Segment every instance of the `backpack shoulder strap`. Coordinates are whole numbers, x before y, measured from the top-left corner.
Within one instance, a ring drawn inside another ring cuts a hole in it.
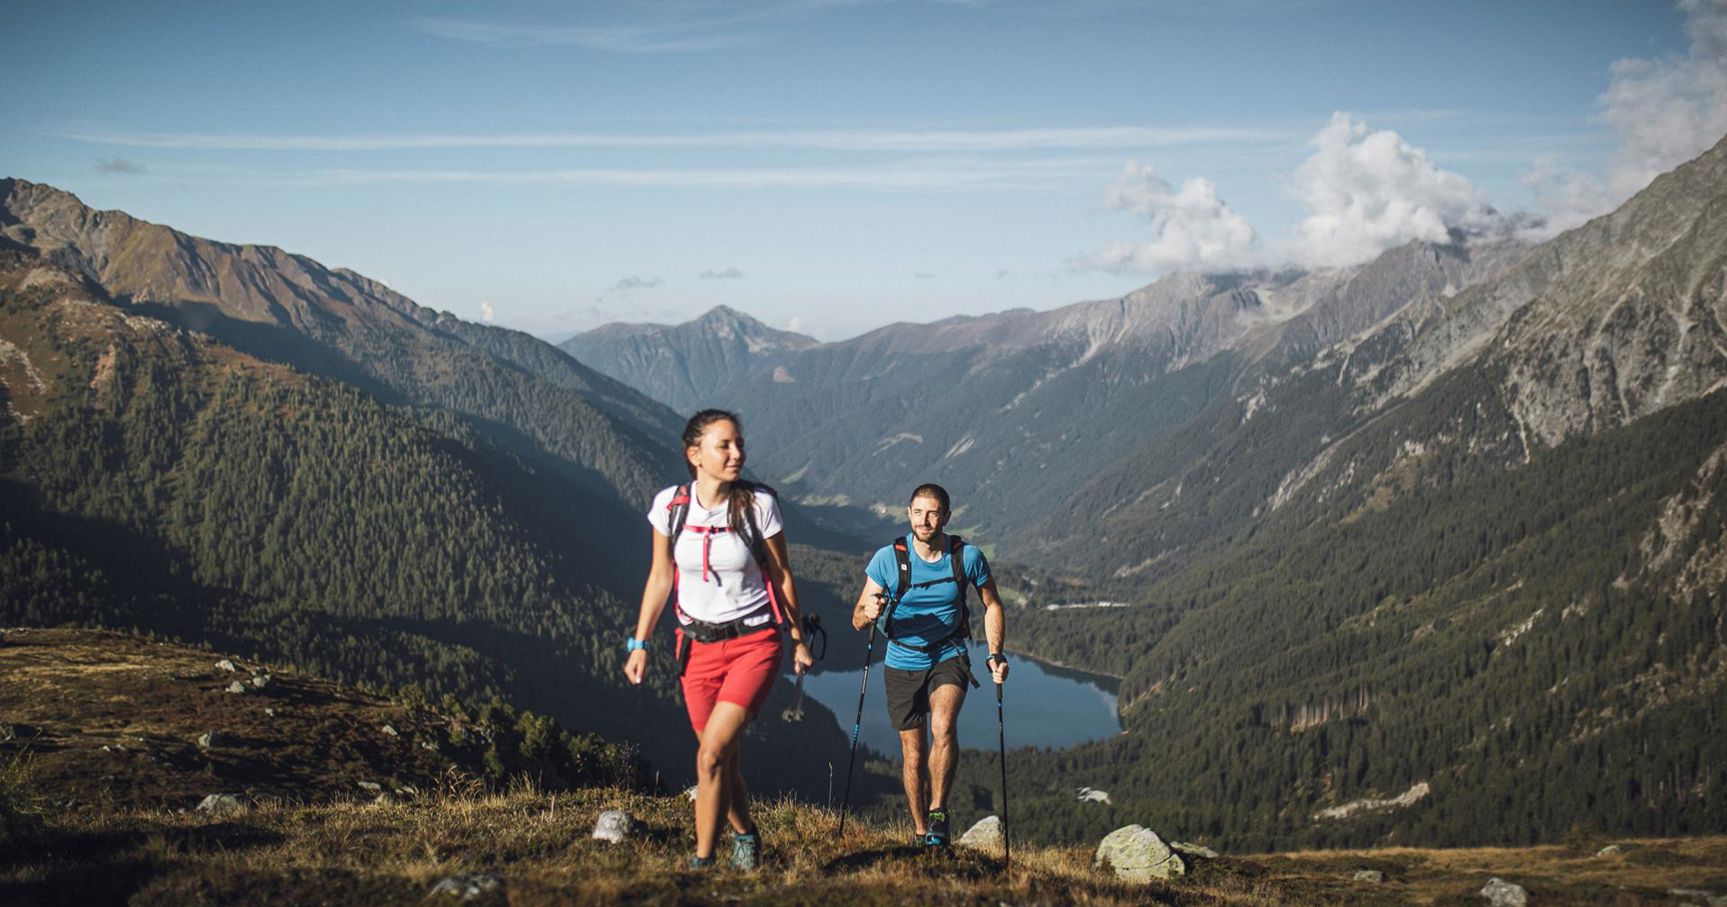
[[[753,496],[751,505],[746,508],[744,516],[748,532],[747,544],[759,568],[765,572],[768,568],[769,560],[765,538],[763,538],[756,517]],[[758,483],[749,483],[753,493],[757,491],[764,492],[777,499],[777,492],[771,487]]]
[[[898,536],[891,543],[897,569],[897,585],[889,604],[886,616],[885,632],[888,638],[893,639],[893,613],[909,589],[911,568],[909,547],[904,536]]]
[[[669,516],[668,522],[670,531],[669,535],[672,540],[674,546],[687,521],[691,498],[691,485],[687,483],[676,486],[672,496],[667,505]]]
[[[956,591],[956,606],[959,612],[959,623],[958,636],[965,639],[970,639],[969,610],[967,599],[969,583],[964,566],[964,552],[965,544],[962,538],[956,535],[950,535],[950,559]]]

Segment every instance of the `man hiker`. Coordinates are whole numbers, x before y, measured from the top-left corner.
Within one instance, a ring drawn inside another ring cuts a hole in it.
[[[976,686],[966,645],[971,635],[966,597],[969,586],[977,589],[985,607],[984,620],[990,675],[996,684],[1004,683],[1009,669],[1003,656],[1004,610],[982,551],[943,531],[951,515],[949,494],[938,485],[924,484],[913,492],[908,510],[912,532],[877,551],[866,569],[866,581],[853,612],[853,627],[862,631],[874,621],[889,640],[883,669],[889,718],[899,733],[903,759],[902,780],[919,844],[932,848],[946,847],[950,841],[946,804],[958,761],[957,718],[969,687]]]

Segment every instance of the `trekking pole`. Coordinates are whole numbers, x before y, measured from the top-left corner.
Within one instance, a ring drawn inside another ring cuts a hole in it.
[[[1000,748],[1002,804],[1002,830],[1004,854],[1004,873],[1010,866],[1010,856],[1008,832],[1008,805],[1005,736],[1005,725],[1003,717],[1003,684],[998,680],[995,685],[998,717],[998,737]]]
[[[862,681],[860,688],[860,698],[851,741],[851,750],[843,793],[838,832],[838,836],[843,836],[845,822],[849,801],[850,790],[857,751],[871,659],[873,655],[873,645],[876,637],[877,625],[872,621],[866,649]]]

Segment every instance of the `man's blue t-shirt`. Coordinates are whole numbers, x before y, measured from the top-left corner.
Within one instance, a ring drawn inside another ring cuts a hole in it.
[[[958,591],[955,585],[950,551],[945,551],[937,562],[927,562],[918,554],[915,539],[909,533],[906,537],[910,558],[910,588],[892,613],[895,641],[927,647],[950,636],[959,626]],[[897,644],[887,646],[885,663],[889,667],[905,670],[924,670],[963,651],[963,642],[951,639],[938,654]],[[866,575],[891,596],[898,589],[899,577],[893,545],[879,549],[866,568]],[[962,555],[965,575],[974,588],[984,586],[991,578],[987,560],[977,547],[965,544]],[[877,623],[886,632],[886,614]],[[944,537],[944,544],[952,544]]]

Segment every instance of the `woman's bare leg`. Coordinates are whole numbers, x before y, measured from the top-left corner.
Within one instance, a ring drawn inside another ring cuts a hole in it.
[[[737,774],[737,753],[742,734],[749,721],[748,711],[734,703],[722,701],[716,704],[701,736],[696,759],[697,795],[695,806],[696,832],[696,857],[712,858],[723,818],[731,818],[740,807],[730,802],[733,785],[732,776],[737,775],[736,787],[741,798],[742,791],[741,775]],[[742,806],[742,817],[747,821],[747,804]]]

